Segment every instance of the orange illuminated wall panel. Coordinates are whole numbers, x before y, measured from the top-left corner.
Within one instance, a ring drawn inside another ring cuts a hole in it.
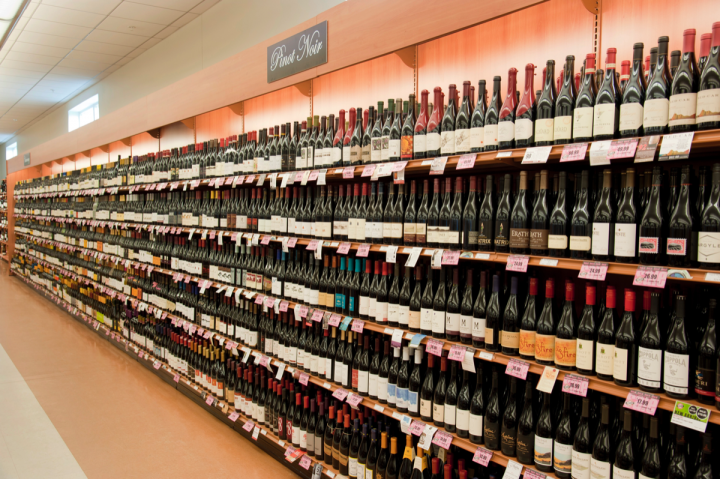
[[[100,148],[94,148],[90,150],[91,163],[93,166],[98,165],[103,165],[109,162],[109,156],[107,147],[105,147],[104,150]]]
[[[179,148],[194,143],[195,141],[194,119],[193,118],[180,122],[176,122],[161,128],[160,141],[161,150],[169,150],[173,148]]]
[[[130,138],[123,141],[114,141],[108,145],[110,161],[114,162],[118,162],[118,155],[122,158],[126,158],[131,155]]]
[[[202,114],[195,117],[196,139],[198,143],[205,141],[228,137],[232,135],[238,135],[242,133],[243,122],[242,113],[242,103],[238,103],[233,105]]]
[[[294,121],[302,121],[311,115],[310,82],[306,81],[280,90],[247,100],[243,102],[244,114],[244,131],[248,132],[276,126],[283,122],[291,122],[291,128]]]
[[[159,149],[159,140],[146,132],[145,132],[132,136],[132,156],[138,156],[145,155],[149,153],[156,153]]]

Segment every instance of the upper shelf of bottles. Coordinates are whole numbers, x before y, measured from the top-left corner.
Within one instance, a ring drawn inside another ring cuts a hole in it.
[[[171,190],[188,188],[192,189],[202,186],[214,186],[218,189],[222,186],[238,186],[242,177],[242,184],[267,184],[266,180],[271,174],[282,175],[288,175],[288,183],[297,183],[301,181],[297,172],[259,172],[205,179],[169,181],[139,184],[128,186],[105,187],[78,189],[59,192],[46,192],[38,191],[22,194],[15,192],[14,198],[33,197],[78,196],[95,196],[113,192],[148,191],[161,191],[170,186]],[[489,171],[511,167],[516,168],[522,164],[527,148],[474,153],[470,155],[476,155],[473,167],[458,170],[458,165],[461,155],[448,156],[444,169],[444,173],[463,173]],[[711,153],[720,149],[720,130],[707,130],[694,132],[691,150],[691,155]],[[352,165],[326,168],[325,180],[330,181],[341,181],[346,178],[345,168],[352,168],[352,178],[366,177],[370,178],[369,169],[379,169],[381,165],[390,165],[390,162],[366,165]],[[428,159],[404,160],[394,165],[407,176],[420,176],[430,173],[433,158]],[[548,159],[548,163],[559,163],[564,149],[569,145],[557,145],[552,147]],[[319,178],[321,169],[305,170],[308,174],[304,182],[314,182]],[[586,163],[592,143],[589,143],[584,160],[578,160]],[[392,168],[386,166],[388,175]],[[536,164],[524,166],[538,166]]]

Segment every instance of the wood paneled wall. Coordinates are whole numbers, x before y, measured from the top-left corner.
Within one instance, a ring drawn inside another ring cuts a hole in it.
[[[306,81],[280,90],[247,100],[243,102],[244,116],[244,131],[247,132],[264,128],[269,128],[278,125],[280,121],[291,122],[304,120],[312,114],[311,87],[310,81]]]
[[[214,139],[223,138],[242,133],[243,126],[242,103],[238,103],[223,108],[199,115],[195,117],[195,135],[197,143]]]
[[[190,118],[190,119],[170,124],[161,128],[160,141],[161,150],[168,150],[173,148],[177,148],[185,146],[189,144],[195,143],[195,118]]]
[[[149,153],[155,153],[159,151],[159,146],[160,144],[159,139],[155,138],[146,132],[144,132],[137,135],[132,135],[132,156],[138,156],[145,155]]]

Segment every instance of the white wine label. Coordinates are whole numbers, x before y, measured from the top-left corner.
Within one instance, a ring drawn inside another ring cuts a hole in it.
[[[377,137],[371,139],[371,159],[372,163],[376,163],[381,162],[382,158],[382,149],[381,147],[382,143],[382,139]]]
[[[668,123],[669,99],[654,99],[646,100],[644,106],[643,128],[656,127],[665,127]]]
[[[389,158],[399,158],[400,156],[401,140],[399,139],[390,139],[389,142]]]
[[[597,104],[594,108],[593,131],[593,136],[604,135],[613,135],[615,131],[616,121],[616,105],[613,103],[608,103],[606,104]]]
[[[455,131],[441,131],[441,154],[446,155],[451,155],[455,153]]]
[[[432,401],[428,400],[423,400],[422,398],[420,401],[420,415],[424,417],[432,417]]]
[[[553,460],[553,464],[555,471],[563,473],[572,473],[572,444],[562,444],[557,441],[554,441]]]
[[[597,345],[596,358],[596,370],[598,374],[612,375],[614,371],[614,345],[598,343]]]
[[[433,315],[434,311],[431,309],[421,308],[420,317],[420,329],[424,331],[432,331]]]
[[[534,128],[533,121],[529,119],[524,118],[520,119],[516,119],[515,124],[515,138],[518,140],[527,140],[532,137]]]
[[[577,236],[570,236],[570,250],[577,251],[590,251],[591,247],[592,241],[591,237]]]
[[[702,263],[716,263],[720,262],[720,232],[700,232],[698,235],[698,261]]]
[[[696,122],[696,115],[697,93],[685,93],[683,94],[679,94],[671,95],[669,105],[669,111],[668,116],[669,122],[669,126],[686,125],[694,125]]]
[[[499,142],[507,142],[515,140],[515,124],[511,121],[500,121],[498,125],[498,129],[497,138]]]
[[[427,150],[432,152],[440,150],[441,139],[440,138],[440,133],[436,132],[434,133],[427,133],[427,140],[426,142],[427,146]]]
[[[537,119],[535,122],[535,141],[554,141],[554,123],[553,119]]]
[[[663,360],[663,351],[639,347],[638,352],[638,366],[637,377],[639,385],[658,389],[661,385],[661,375]]]
[[[545,438],[535,435],[534,452],[534,460],[536,465],[552,467],[553,463],[553,438]]]
[[[593,223],[592,254],[595,255],[608,255],[610,247],[609,248],[610,230],[611,226],[610,223]]]
[[[581,108],[576,108],[573,113],[573,138],[588,138],[593,136],[593,129],[594,107],[583,107]]]
[[[614,348],[613,374],[614,380],[624,381],[628,381],[627,374],[628,354],[628,350],[619,348]]]
[[[484,140],[484,127],[474,127],[470,129],[470,144],[471,148],[482,148]]]
[[[715,89],[700,91],[697,95],[696,118],[697,123],[712,122],[720,121],[720,89],[715,88]]]
[[[458,429],[465,431],[469,431],[469,421],[470,415],[468,410],[457,409],[456,414],[456,425]]]
[[[590,453],[583,453],[573,450],[572,453],[572,466],[571,475],[572,479],[590,479],[591,460],[592,456]]]
[[[478,415],[470,414],[469,425],[470,430],[470,434],[474,436],[478,436],[483,437],[483,416]]]
[[[628,257],[635,257],[636,233],[637,228],[635,224],[619,224],[615,223],[614,252],[615,256]]]
[[[498,124],[494,125],[486,125],[484,128],[484,147],[496,145],[498,144]]]
[[[586,340],[578,339],[576,345],[576,365],[578,369],[589,371],[593,369],[594,347],[594,340]]]
[[[432,310],[432,333],[445,334],[445,321],[446,311],[438,311]]]
[[[602,461],[591,458],[591,479],[611,479],[611,463]]]
[[[562,250],[567,249],[568,243],[568,237],[565,235],[548,235],[548,249],[558,249]]]
[[[470,129],[456,129],[455,134],[455,152],[469,152],[471,148],[470,141]]]
[[[426,150],[426,143],[427,135],[423,134],[415,134],[413,138],[413,151],[416,153],[424,153]]]
[[[664,390],[678,394],[688,394],[689,369],[689,355],[676,354],[665,351],[664,356]]]
[[[613,478],[616,479],[635,479],[635,471],[633,470],[624,470],[619,468],[615,465],[613,465]]]
[[[553,135],[555,140],[568,140],[572,138],[572,126],[573,120],[572,116],[562,116],[554,118],[554,131]]]
[[[643,105],[639,103],[626,103],[621,105],[620,110],[620,120],[619,129],[620,131],[631,130],[637,130],[643,125]]]

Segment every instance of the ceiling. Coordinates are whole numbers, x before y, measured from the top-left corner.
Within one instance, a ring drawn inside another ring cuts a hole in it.
[[[0,52],[0,143],[9,139],[20,130],[38,120],[50,111],[117,70],[185,25],[220,1],[218,0],[33,0],[28,6]]]

